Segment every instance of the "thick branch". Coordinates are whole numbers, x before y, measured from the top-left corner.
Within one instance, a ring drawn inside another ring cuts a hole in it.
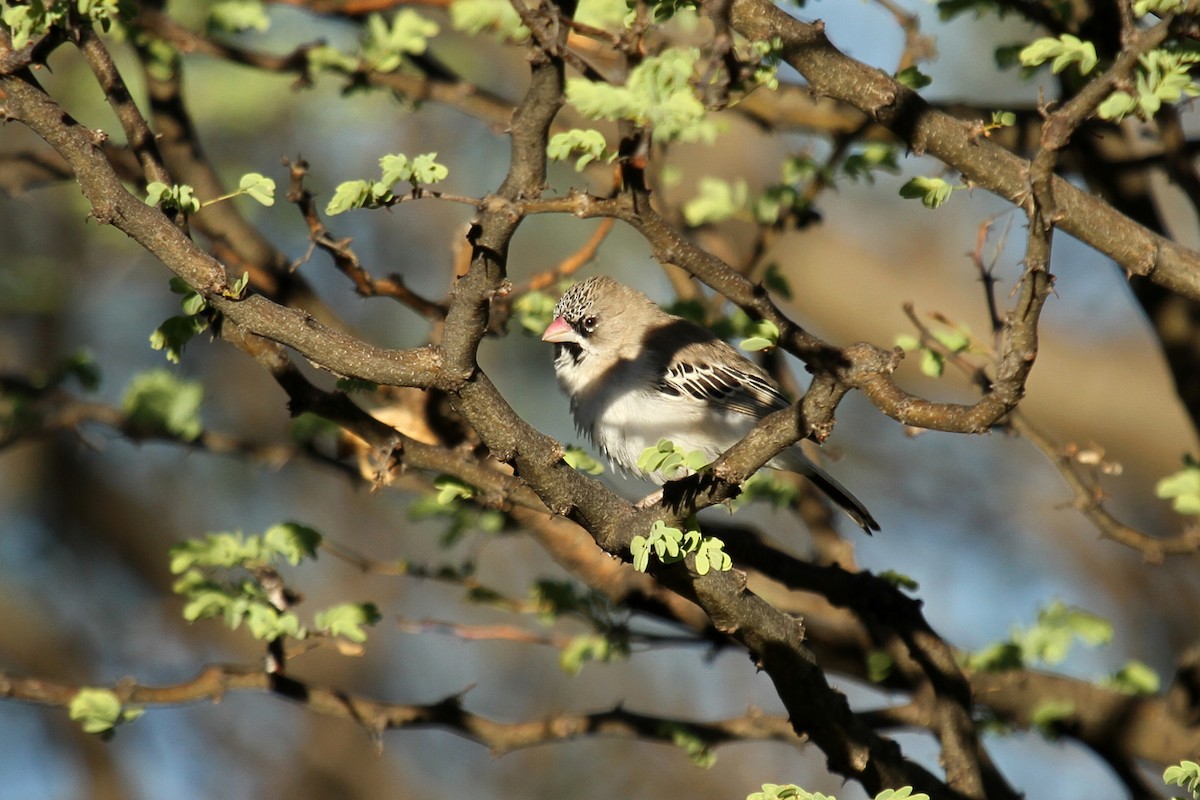
[[[927,153],[960,171],[967,180],[1020,206],[1026,203],[1030,192],[1029,163],[978,135],[975,128],[932,108],[920,96],[881,71],[845,56],[827,40],[821,23],[803,23],[765,0],[734,0],[731,19],[735,29],[752,40],[782,39],[784,59],[807,79],[813,92],[853,105],[890,130],[918,153]],[[1128,274],[1143,276],[1170,290],[1194,299],[1200,299],[1200,255],[1140,226],[1101,200],[1075,187],[1059,177],[1053,183],[1058,227],[1116,261]]]
[[[398,351],[377,348],[319,324],[306,312],[280,306],[256,295],[239,301],[229,297],[229,285],[224,268],[171,224],[163,214],[126,191],[99,147],[98,137],[71,118],[39,88],[27,71],[0,76],[0,88],[8,96],[8,112],[48,142],[68,162],[92,208],[93,218],[122,230],[200,293],[229,320],[251,332],[288,345],[331,371],[391,385],[426,387],[438,380],[438,353],[429,347]]]

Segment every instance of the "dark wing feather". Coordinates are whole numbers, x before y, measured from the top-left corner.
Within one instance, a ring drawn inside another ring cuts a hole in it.
[[[660,389],[670,394],[685,395],[715,406],[757,417],[788,407],[789,403],[772,380],[760,369],[743,358],[726,344],[728,351],[721,360],[706,360],[699,348],[688,347],[682,348],[665,370],[661,380]]]

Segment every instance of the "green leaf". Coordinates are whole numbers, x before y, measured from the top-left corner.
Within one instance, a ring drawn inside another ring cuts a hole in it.
[[[204,429],[198,414],[203,397],[203,386],[198,382],[180,380],[167,370],[155,370],[135,376],[126,391],[122,404],[132,426],[141,431],[149,433],[167,433],[187,441],[195,440]]]
[[[300,639],[306,638],[307,632],[301,624],[297,616],[291,612],[281,612],[265,602],[253,602],[246,605],[244,620],[248,630],[257,640],[270,641],[285,637]]]
[[[966,662],[969,668],[991,672],[1000,672],[1022,668],[1025,664],[1021,647],[1012,641],[1005,641],[990,645],[982,650],[967,656]]]
[[[1178,12],[1184,10],[1187,0],[1137,0],[1133,6],[1133,11],[1136,16],[1140,17],[1150,13],[1155,14],[1160,16]]]
[[[123,707],[117,695],[109,689],[86,687],[79,690],[67,706],[70,719],[80,723],[83,730],[88,733],[99,734],[107,733],[120,723],[132,721],[144,713],[144,709],[133,707]]]
[[[168,193],[170,188],[166,183],[158,181],[153,181],[147,184],[147,194],[146,203],[150,205],[157,205]]]
[[[186,315],[195,315],[205,310],[208,306],[207,300],[202,295],[195,291],[190,291],[180,299],[180,304],[181,308]]]
[[[186,622],[192,623],[199,620],[227,615],[233,601],[228,592],[222,589],[215,584],[208,583],[203,585],[192,587],[190,591],[180,592],[189,598],[182,611],[182,615]]]
[[[0,20],[8,27],[13,49],[20,49],[34,39],[42,36],[62,20],[67,12],[65,3],[32,2],[27,5],[17,5],[6,2],[0,10]]]
[[[1104,644],[1111,640],[1113,628],[1111,623],[1098,616],[1074,607],[1068,606],[1058,600],[1039,612],[1037,623],[1025,631],[1016,633],[1013,638],[1022,648],[1024,657],[1028,660],[1039,661],[1052,665],[1057,664],[1065,659],[1074,640],[1078,638],[1091,645]]]
[[[270,28],[270,18],[261,0],[222,0],[214,3],[209,10],[208,19],[208,30],[235,33],[250,30],[265,32]]]
[[[891,569],[888,569],[881,572],[878,577],[895,587],[904,590],[912,592],[919,590],[919,583],[909,576]]]
[[[771,471],[763,470],[750,477],[743,485],[743,493],[732,502],[735,510],[745,504],[758,500],[766,500],[775,508],[780,509],[788,507],[792,504],[797,495],[797,489],[794,485],[779,478]]]
[[[956,327],[954,328],[939,328],[933,332],[933,338],[946,349],[954,353],[960,353],[969,350],[971,342],[969,329],[965,327]]]
[[[724,542],[715,537],[703,537],[695,551],[695,567],[698,575],[706,575],[710,569],[720,572],[732,570],[732,560],[728,554],[723,551]]]
[[[639,534],[632,538],[630,547],[632,558],[632,564],[635,569],[640,572],[646,572],[648,568],[650,551],[650,544],[648,538]]]
[[[289,433],[292,440],[299,444],[309,445],[320,439],[330,439],[337,436],[341,429],[337,424],[312,412],[304,412],[290,421]]]
[[[1048,738],[1057,738],[1057,730],[1058,724],[1070,718],[1075,714],[1076,710],[1074,703],[1066,700],[1049,700],[1043,702],[1034,709],[1030,717],[1032,724],[1036,727]]]
[[[767,268],[764,273],[763,284],[767,289],[783,298],[789,300],[793,298],[793,293],[790,284],[785,276],[781,273],[777,263],[772,262]]]
[[[334,216],[355,208],[361,208],[365,203],[371,186],[366,180],[356,180],[341,183],[336,188],[333,196],[326,207],[325,213],[330,216]]]
[[[196,335],[208,329],[210,323],[208,319],[194,315],[171,317],[164,321],[149,337],[150,346],[155,350],[165,350],[166,359],[172,363],[179,364],[187,343]]]
[[[247,173],[239,180],[239,190],[248,195],[263,206],[269,207],[273,205],[275,201],[274,194],[276,186],[275,181],[258,173]]]
[[[762,784],[762,792],[756,792],[747,796],[747,800],[816,800],[817,796],[810,793],[793,784],[780,785],[772,784]]]
[[[677,560],[682,557],[681,546],[683,538],[683,530],[666,525],[662,520],[656,520],[652,525],[649,537],[651,548],[661,561],[665,562]]]
[[[394,15],[390,24],[381,14],[374,13],[367,18],[361,50],[362,57],[368,69],[384,72],[394,71],[402,65],[405,56],[422,54],[426,51],[428,39],[438,34],[439,30],[437,23],[424,17],[412,9],[404,9]]]
[[[783,46],[781,37],[776,36],[769,39],[750,42],[752,72],[749,89],[755,86],[764,86],[773,91],[779,89],[778,70],[783,58]]]
[[[460,499],[468,499],[474,496],[475,488],[449,475],[441,475],[435,479],[434,486],[438,491],[436,498],[438,505],[448,506]]]
[[[1106,644],[1112,639],[1113,627],[1111,623],[1096,615],[1057,601],[1039,611],[1037,622],[1026,629],[1015,629],[1008,640],[990,646],[979,653],[968,657],[967,662],[971,668],[993,671],[1018,668],[1032,662],[1040,662],[1053,665],[1065,659],[1074,641],[1078,639],[1092,645]]]
[[[745,210],[748,199],[748,189],[745,180],[739,180],[732,183],[716,178],[705,176],[699,180],[698,195],[685,203],[683,207],[683,213],[688,226],[697,227],[707,224],[714,224],[728,219]]]
[[[367,634],[363,627],[374,625],[383,618],[374,603],[344,603],[317,613],[314,617],[315,628],[332,636],[343,638],[360,645],[367,640]]]
[[[1020,65],[1020,54],[1026,45],[1025,41],[1012,44],[1006,44],[997,46],[993,52],[993,60],[998,70],[1006,70]]]
[[[39,384],[47,387],[60,385],[69,378],[75,378],[84,390],[92,391],[98,388],[101,378],[101,372],[92,355],[88,350],[82,349],[61,361],[46,380]]]
[[[910,786],[905,786],[898,789],[887,789],[876,795],[875,800],[930,800],[929,795],[922,793],[913,794],[913,788]]]
[[[566,84],[566,100],[584,116],[594,119],[627,120],[651,130],[655,142],[713,142],[717,132],[716,124],[706,118],[706,112],[692,85],[693,72],[700,55],[697,48],[670,48],[656,55],[647,57],[630,72],[624,86],[614,86],[581,78],[570,78]]]
[[[249,275],[248,271],[244,271],[241,277],[236,280],[230,290],[230,295],[235,299],[239,299],[243,297],[249,284]]]
[[[414,185],[421,183],[430,184],[439,182],[448,176],[448,168],[435,161],[437,153],[433,152],[416,156],[412,161],[412,176],[410,180]]]
[[[628,9],[624,0],[580,0],[577,10],[574,16],[574,21],[594,27],[619,32]]]
[[[318,549],[322,541],[322,535],[313,528],[294,522],[285,522],[273,526],[264,533],[262,539],[264,555],[269,558],[279,556],[294,566],[307,558],[316,558]]]
[[[780,331],[774,323],[768,320],[762,320],[755,323],[750,331],[751,335],[739,343],[740,348],[749,352],[772,349],[778,345]]]
[[[405,182],[411,179],[413,172],[412,164],[405,154],[389,154],[380,158],[379,162],[382,173],[381,182],[385,185],[390,186],[398,182]]]
[[[718,758],[716,752],[709,747],[694,728],[680,723],[663,723],[659,729],[660,735],[669,736],[675,746],[684,750],[690,760],[694,765],[703,769],[707,769],[713,766]]]
[[[1141,661],[1135,660],[1130,660],[1109,678],[1104,685],[1121,692],[1132,695],[1152,695],[1157,693],[1161,686],[1161,679],[1156,671]]]
[[[540,336],[553,320],[553,311],[557,301],[545,292],[534,290],[520,295],[513,303],[513,310],[523,331],[531,335]]]
[[[529,595],[531,603],[537,607],[540,621],[546,625],[552,624],[562,615],[575,612],[585,613],[589,605],[594,599],[592,592],[581,591],[575,584],[567,580],[537,579],[531,587]]]
[[[194,196],[193,187],[183,184],[168,186],[164,183],[155,181],[147,184],[147,205],[158,205],[164,210],[175,210],[187,214],[198,212],[201,204]]]
[[[751,206],[751,212],[755,220],[762,225],[778,225],[790,217],[798,218],[811,206],[811,201],[793,186],[777,184],[766,187],[762,194],[755,198]]]
[[[1173,509],[1176,513],[1190,515],[1200,514],[1200,465],[1190,464],[1183,469],[1159,480],[1156,485],[1155,493],[1158,498],[1171,500]]]
[[[584,634],[573,638],[561,649],[559,657],[559,667],[569,675],[577,675],[587,662],[607,662],[625,654],[625,649],[615,645],[607,636],[596,634]]]
[[[1094,45],[1070,34],[1063,34],[1056,39],[1048,37],[1036,40],[1022,49],[1018,57],[1021,64],[1027,67],[1036,67],[1052,59],[1051,71],[1057,74],[1072,64],[1077,64],[1081,74],[1086,75],[1097,65],[1098,59]]]
[[[332,46],[320,45],[308,49],[305,53],[308,67],[311,72],[316,73],[327,71],[349,74],[354,72],[358,67],[358,59],[342,52]]]
[[[677,448],[671,440],[661,439],[655,447],[645,449],[638,458],[637,469],[649,474],[660,473],[670,481],[682,476],[680,472],[697,471],[710,462],[708,455],[699,451],[685,453]]]
[[[882,650],[874,649],[868,652],[866,663],[868,679],[873,683],[880,684],[889,678],[896,666],[890,654]]]
[[[581,153],[575,164],[576,171],[582,171],[589,163],[605,158],[610,161],[616,158],[616,153],[608,153],[606,139],[602,133],[593,129],[573,129],[568,131],[554,134],[549,141],[547,147],[547,157],[555,161],[561,161],[571,157],[575,153]]]
[[[910,199],[920,199],[927,208],[936,209],[946,202],[956,188],[943,179],[923,176],[913,177],[899,189],[900,196]]]
[[[650,555],[655,555],[662,563],[671,563],[682,559],[686,553],[681,546],[684,539],[684,532],[680,529],[668,526],[661,520],[656,520],[652,525],[648,536],[635,535],[631,543],[631,551],[635,568],[643,572],[648,568]]]
[[[649,5],[654,23],[659,24],[667,22],[675,16],[684,12],[695,12],[699,6],[698,0],[651,0]],[[629,25],[633,23],[628,17],[625,24]]]
[[[1015,112],[997,110],[992,112],[991,118],[993,127],[1010,127],[1016,124],[1017,118]]]
[[[656,446],[644,449],[640,455],[636,464],[637,469],[644,472],[651,473],[658,471],[666,457],[675,452],[674,444],[669,440],[660,438]]]
[[[1188,760],[1183,760],[1177,765],[1166,768],[1163,774],[1163,782],[1168,785],[1177,785],[1187,789],[1192,795],[1195,800],[1200,800],[1200,763]]]
[[[522,23],[519,15],[507,0],[452,0],[450,7],[451,24],[456,29],[472,34],[477,34],[486,30],[492,31],[500,38],[516,41],[523,41],[529,37],[529,31]]]
[[[203,539],[188,539],[171,547],[169,551],[171,558],[171,570],[175,575],[194,567],[216,567],[227,568],[248,566],[248,562],[264,562],[261,539],[257,537],[245,537],[240,531],[207,533]]]
[[[1138,100],[1129,93],[1122,91],[1116,91],[1100,104],[1097,109],[1097,113],[1101,118],[1119,121],[1138,109]]]
[[[870,183],[874,183],[874,171],[882,171],[893,173],[897,173],[901,170],[898,161],[898,151],[895,146],[884,143],[869,143],[852,152],[842,163],[842,169],[845,174],[852,179],[862,179]]]
[[[598,475],[604,473],[604,466],[580,448],[572,446],[566,446],[564,453],[564,461],[575,470],[592,475]]]
[[[939,378],[944,374],[945,362],[945,358],[940,353],[928,348],[923,348],[921,352],[921,359],[919,367],[920,371],[927,376],[933,378]]]
[[[933,78],[921,72],[919,68],[915,66],[910,66],[895,74],[895,78],[898,82],[907,87],[914,90],[919,90],[931,84]]]

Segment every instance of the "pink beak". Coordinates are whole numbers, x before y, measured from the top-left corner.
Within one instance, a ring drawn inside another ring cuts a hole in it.
[[[545,342],[557,343],[561,342],[574,341],[577,337],[573,327],[560,316],[555,318],[545,330],[541,338]]]

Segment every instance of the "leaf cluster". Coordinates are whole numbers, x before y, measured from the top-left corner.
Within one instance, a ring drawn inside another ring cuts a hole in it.
[[[392,190],[397,183],[407,182],[414,192],[422,185],[438,183],[448,176],[448,168],[436,161],[437,152],[429,152],[410,158],[403,154],[388,154],[380,159],[381,176],[379,180],[356,180],[344,182],[338,185],[325,210],[328,215],[333,216],[357,208],[377,208],[389,206],[400,197]]]
[[[626,120],[649,129],[654,142],[713,142],[718,132],[716,123],[707,117],[705,108],[692,87],[693,74],[700,56],[697,48],[669,48],[658,54],[648,57],[630,71],[625,85],[613,85],[580,77],[567,80],[565,94],[567,102],[589,119]]]
[[[133,721],[145,713],[142,707],[123,705],[116,693],[109,689],[92,687],[83,687],[77,692],[68,705],[69,719],[79,723],[85,733],[98,734],[106,738],[111,736],[116,726]]]
[[[747,796],[747,800],[837,800],[833,796],[820,793],[809,792],[794,784],[762,784],[762,791],[753,793]],[[922,793],[913,793],[912,787],[906,786],[898,789],[887,789],[877,794],[873,800],[929,800],[929,795]]]
[[[382,72],[396,71],[403,63],[406,56],[425,54],[429,39],[439,34],[439,25],[413,10],[406,8],[393,15],[390,23],[380,14],[371,14],[367,19],[361,50],[361,56],[367,69]]]
[[[967,662],[970,668],[992,671],[1015,669],[1039,663],[1053,665],[1061,663],[1067,656],[1074,642],[1080,640],[1093,646],[1107,643],[1112,639],[1113,629],[1111,622],[1084,610],[1056,601],[1038,611],[1037,622],[1027,628],[1013,628],[1009,638],[968,657]]]
[[[220,616],[229,628],[235,630],[244,623],[251,635],[260,640],[271,641],[284,637],[303,639],[311,632],[279,597],[289,594],[273,584],[280,580],[274,568],[281,563],[297,566],[306,560],[315,559],[322,537],[318,531],[296,522],[285,522],[271,527],[261,535],[246,536],[240,531],[212,533],[174,545],[170,550],[170,571],[179,576],[172,589],[186,599],[182,617],[189,622]],[[342,603],[316,613],[313,622],[315,631],[359,644],[366,640],[365,627],[377,623],[381,617],[373,603]]]
[[[498,533],[504,528],[506,521],[504,514],[494,509],[482,508],[473,503],[465,502],[472,499],[477,493],[476,488],[450,475],[443,474],[436,477],[433,482],[434,492],[418,499],[409,506],[408,515],[415,520],[438,518],[446,520],[446,527],[441,536],[441,545],[448,547],[457,542],[470,530],[480,530],[486,533]]]
[[[1188,515],[1200,515],[1200,464],[1188,458],[1183,469],[1159,480],[1154,491],[1159,498],[1172,500],[1172,509],[1177,513]]]
[[[143,435],[164,435],[190,441],[198,438],[204,429],[199,414],[204,392],[203,385],[198,381],[186,381],[177,377],[168,370],[153,370],[136,375],[126,390],[122,403],[129,424],[135,433]]]
[[[1169,767],[1164,771],[1163,780],[1168,785],[1177,785],[1187,790],[1191,795],[1193,800],[1200,800],[1200,763],[1184,759],[1180,764]]]
[[[634,535],[630,547],[634,568],[642,572],[647,571],[652,554],[663,564],[671,564],[682,560],[693,553],[695,569],[699,575],[705,575],[712,569],[719,571],[727,571],[732,568],[732,561],[723,550],[724,544],[719,538],[703,536],[693,517],[689,523],[686,531],[666,525],[662,520],[656,520],[647,535]]]

